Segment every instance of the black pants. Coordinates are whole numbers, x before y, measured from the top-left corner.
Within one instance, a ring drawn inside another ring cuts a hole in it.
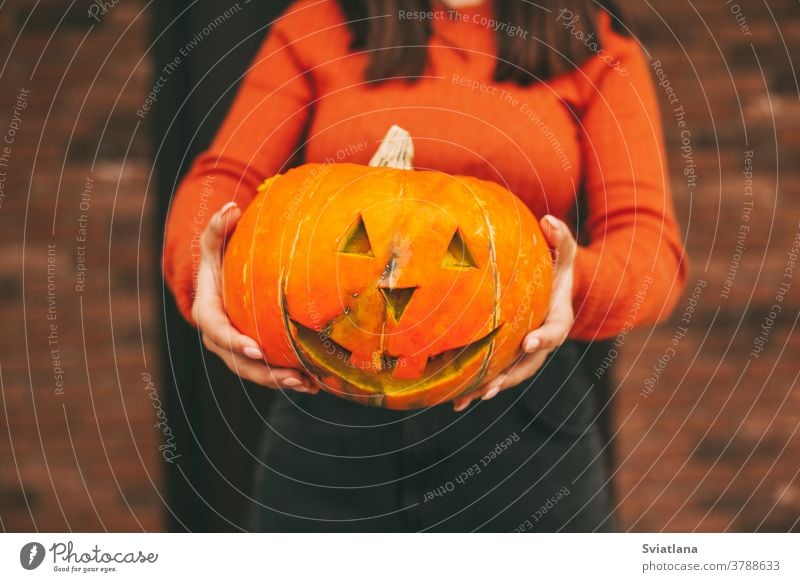
[[[272,410],[264,437],[256,479],[250,523],[254,531],[288,532],[303,531],[442,531],[457,532],[468,531],[609,531],[612,525],[602,447],[594,421],[596,411],[591,396],[589,376],[578,361],[577,348],[569,342],[553,353],[535,378],[523,385],[503,392],[490,401],[474,404],[463,413],[452,412],[452,403],[417,411],[394,411],[365,407],[323,393],[313,396],[284,392]]]

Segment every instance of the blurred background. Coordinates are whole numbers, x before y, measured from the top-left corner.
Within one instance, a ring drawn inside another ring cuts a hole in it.
[[[181,321],[160,279],[159,264],[164,219],[174,185],[194,155],[208,143],[267,27],[288,2],[196,0],[190,2],[6,0],[0,7],[0,280],[0,531],[221,531],[242,529],[253,458],[269,393],[222,380],[224,372],[214,359],[201,360],[198,336]],[[674,194],[692,265],[687,291],[671,321],[655,329],[640,329],[599,347],[597,377],[609,382],[610,435],[620,527],[636,531],[800,531],[800,358],[800,335],[795,331],[800,307],[800,271],[795,264],[800,234],[800,92],[796,63],[800,62],[800,4],[796,1],[657,0],[624,4],[648,56],[662,105]],[[180,65],[164,69],[181,54]]]

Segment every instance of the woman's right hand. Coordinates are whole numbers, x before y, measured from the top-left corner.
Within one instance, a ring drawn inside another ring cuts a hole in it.
[[[257,342],[236,330],[225,313],[222,295],[222,256],[224,243],[241,215],[241,211],[233,201],[221,208],[212,218],[204,231],[200,241],[201,253],[198,273],[196,293],[192,308],[192,316],[201,334],[203,343],[207,349],[221,358],[232,371],[242,378],[267,387],[278,389],[291,389],[300,392],[316,394],[319,390],[299,370],[288,368],[279,368],[268,365]]]

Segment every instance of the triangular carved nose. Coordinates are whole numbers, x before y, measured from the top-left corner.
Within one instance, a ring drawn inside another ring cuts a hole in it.
[[[399,288],[387,288],[381,287],[379,289],[384,299],[388,311],[396,323],[398,324],[408,305],[417,287]]]

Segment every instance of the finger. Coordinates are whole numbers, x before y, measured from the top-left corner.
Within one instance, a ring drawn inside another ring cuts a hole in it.
[[[577,243],[566,224],[551,215],[546,215],[541,222],[544,235],[553,250],[555,255],[553,284],[551,298],[551,305],[563,302],[571,302],[575,255],[577,251]]]
[[[237,331],[230,322],[225,312],[219,283],[221,254],[221,248],[227,235],[233,227],[241,214],[236,203],[230,202],[221,208],[211,219],[203,234],[201,243],[204,255],[201,260],[200,270],[198,274],[197,293],[193,306],[193,317],[199,330],[204,334],[204,338],[224,350],[242,355],[255,360],[263,360],[264,356],[257,342],[253,339]]]
[[[555,253],[554,275],[548,313],[545,321],[541,327],[528,335],[523,343],[523,350],[529,353],[540,349],[551,350],[561,344],[566,338],[572,325],[574,317],[572,302],[574,271],[574,261],[577,248],[577,243],[565,223],[548,214],[541,221],[544,234]]]
[[[518,385],[531,377],[539,370],[546,359],[547,355],[545,352],[536,352],[538,353],[523,357],[510,367],[505,370],[493,380],[485,384],[476,394],[472,395],[472,401],[478,398],[485,400],[490,400],[503,391]]]
[[[494,397],[499,391],[505,376],[505,370],[504,372],[488,381],[472,392],[454,400],[454,411],[460,412],[470,405],[469,404],[478,399],[489,399]]]
[[[482,396],[480,390],[475,390],[469,394],[458,398],[453,401],[453,408],[455,412],[461,412],[467,408],[473,401],[478,399]]]
[[[216,352],[233,372],[244,379],[266,387],[278,389],[290,389],[300,392],[317,394],[319,387],[312,385],[310,381],[302,376],[297,370],[284,368],[272,367],[260,362],[254,361],[236,354]]]
[[[458,397],[453,400],[454,412],[460,412],[467,408],[473,401],[480,399],[485,391],[486,386],[490,383],[495,381],[498,378],[496,377],[479,386],[467,394]]]
[[[480,397],[484,400],[488,400],[493,398],[502,390],[506,387],[507,369],[490,382],[489,382],[482,387]]]
[[[202,312],[209,309],[223,310],[220,283],[220,277],[222,253],[222,247],[227,236],[242,214],[235,202],[229,202],[214,214],[202,234],[200,243],[201,251],[201,257],[197,281],[196,297],[192,307],[192,317],[196,324]]]
[[[571,325],[572,318],[567,314],[554,313],[552,310],[546,321],[542,326],[528,334],[523,343],[523,350],[527,353],[532,353],[538,351],[549,352],[561,345],[567,338]]]
[[[547,356],[547,352],[538,352],[526,356],[519,360],[517,364],[508,369],[499,388],[498,392],[518,385],[529,379],[538,372],[546,360]]]
[[[546,215],[540,222],[544,236],[548,243],[555,253],[555,266],[556,270],[572,265],[577,247],[577,243],[568,226],[562,221],[551,215]]]
[[[203,335],[205,341],[211,342],[221,350],[242,355],[254,360],[264,360],[264,355],[257,342],[253,339],[237,331],[233,326],[222,308],[221,302],[218,298],[201,296],[198,292],[194,307],[196,324]]]
[[[210,256],[215,256],[218,260],[221,256],[221,251],[227,237],[233,229],[241,215],[241,211],[235,202],[229,202],[222,207],[219,211],[212,216],[201,237],[201,251]]]

